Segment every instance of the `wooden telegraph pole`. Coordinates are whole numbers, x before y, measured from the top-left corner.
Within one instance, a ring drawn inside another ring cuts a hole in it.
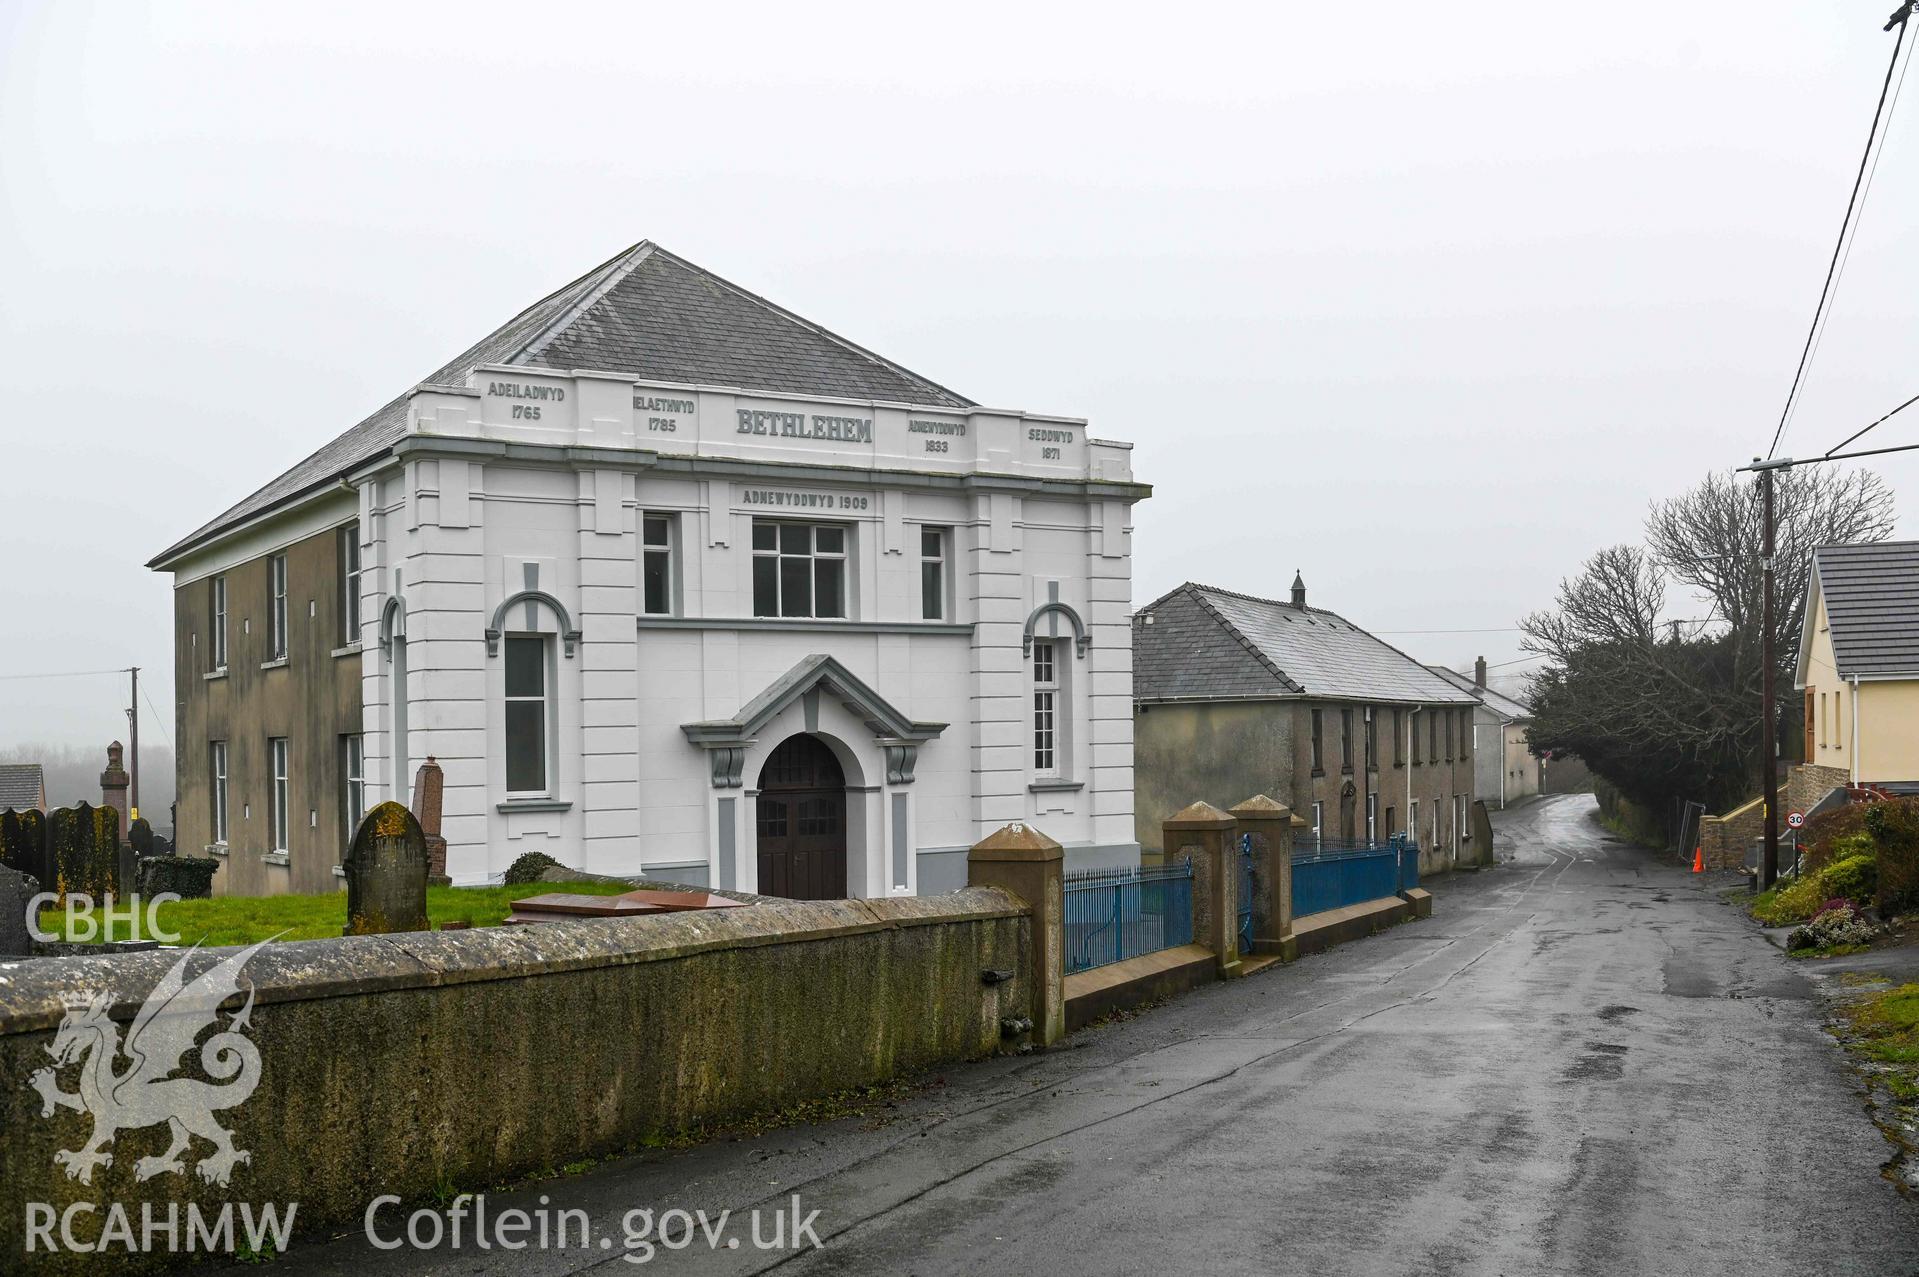
[[[1763,522],[1761,562],[1763,590],[1761,650],[1764,843],[1759,876],[1760,890],[1768,889],[1777,881],[1779,857],[1777,800],[1777,726],[1775,636],[1775,474],[1795,464],[1789,457],[1769,461],[1757,457],[1749,468],[1759,474],[1762,492]]]

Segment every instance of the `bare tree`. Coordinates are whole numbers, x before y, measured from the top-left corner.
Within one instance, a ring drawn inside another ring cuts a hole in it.
[[[1746,795],[1763,753],[1764,735],[1756,709],[1761,693],[1761,510],[1756,482],[1716,473],[1682,496],[1651,505],[1644,547],[1618,546],[1599,552],[1561,586],[1555,607],[1522,620],[1526,649],[1546,656],[1551,664],[1534,679],[1534,746],[1578,753],[1597,773],[1652,806],[1678,794],[1718,801]],[[1893,495],[1875,473],[1807,468],[1777,476],[1775,645],[1780,667],[1778,715],[1789,699],[1814,546],[1884,540],[1894,529]],[[1661,621],[1674,585],[1701,596],[1710,609],[1708,623],[1681,634]]]

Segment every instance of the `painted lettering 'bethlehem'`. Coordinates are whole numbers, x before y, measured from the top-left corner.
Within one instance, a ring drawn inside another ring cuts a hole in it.
[[[873,437],[871,419],[821,415],[815,414],[809,420],[805,414],[738,409],[737,433],[799,438],[823,439],[870,444]]]

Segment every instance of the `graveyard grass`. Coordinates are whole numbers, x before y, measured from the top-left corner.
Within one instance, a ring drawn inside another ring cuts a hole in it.
[[[163,903],[158,911],[161,930],[180,935],[179,944],[241,945],[274,938],[289,941],[340,937],[346,923],[346,891],[325,894],[248,897],[227,896]],[[502,925],[512,901],[530,896],[558,892],[593,895],[612,895],[633,890],[632,884],[578,882],[561,884],[539,883],[490,887],[428,887],[427,912],[432,924],[463,921],[475,927]],[[65,913],[56,907],[42,913],[41,930],[64,935]],[[115,938],[126,938],[118,929]]]

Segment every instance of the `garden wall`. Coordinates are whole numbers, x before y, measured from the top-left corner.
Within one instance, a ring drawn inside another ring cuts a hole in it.
[[[439,1186],[476,1187],[930,1067],[986,1055],[1001,1047],[1001,1020],[1030,1016],[1030,924],[1016,896],[977,887],[943,897],[824,902],[769,901],[737,910],[266,945],[243,968],[257,995],[247,1035],[261,1055],[257,1091],[216,1118],[250,1156],[222,1190],[191,1172],[212,1148],[196,1140],[185,1172],[136,1181],[135,1161],[167,1148],[165,1125],[122,1131],[89,1186],[68,1178],[53,1156],[88,1139],[91,1118],[64,1108],[45,1118],[28,1078],[44,1066],[71,996],[103,992],[120,1035],[180,951],[40,961],[0,967],[0,1222],[0,1254],[23,1255],[24,1203],[120,1202],[138,1220],[140,1203],[198,1203],[203,1213],[225,1202],[297,1202],[300,1231],[331,1222],[357,1226],[366,1202],[383,1192],[419,1199]],[[28,1271],[101,1272],[101,1256],[62,1255]],[[212,950],[193,959],[193,975],[237,950]],[[75,1089],[75,1065],[61,1070],[62,1089]],[[99,1230],[98,1214],[81,1219],[83,1237]],[[1016,976],[986,984],[988,969]],[[197,1049],[184,1071],[199,1077]]]

